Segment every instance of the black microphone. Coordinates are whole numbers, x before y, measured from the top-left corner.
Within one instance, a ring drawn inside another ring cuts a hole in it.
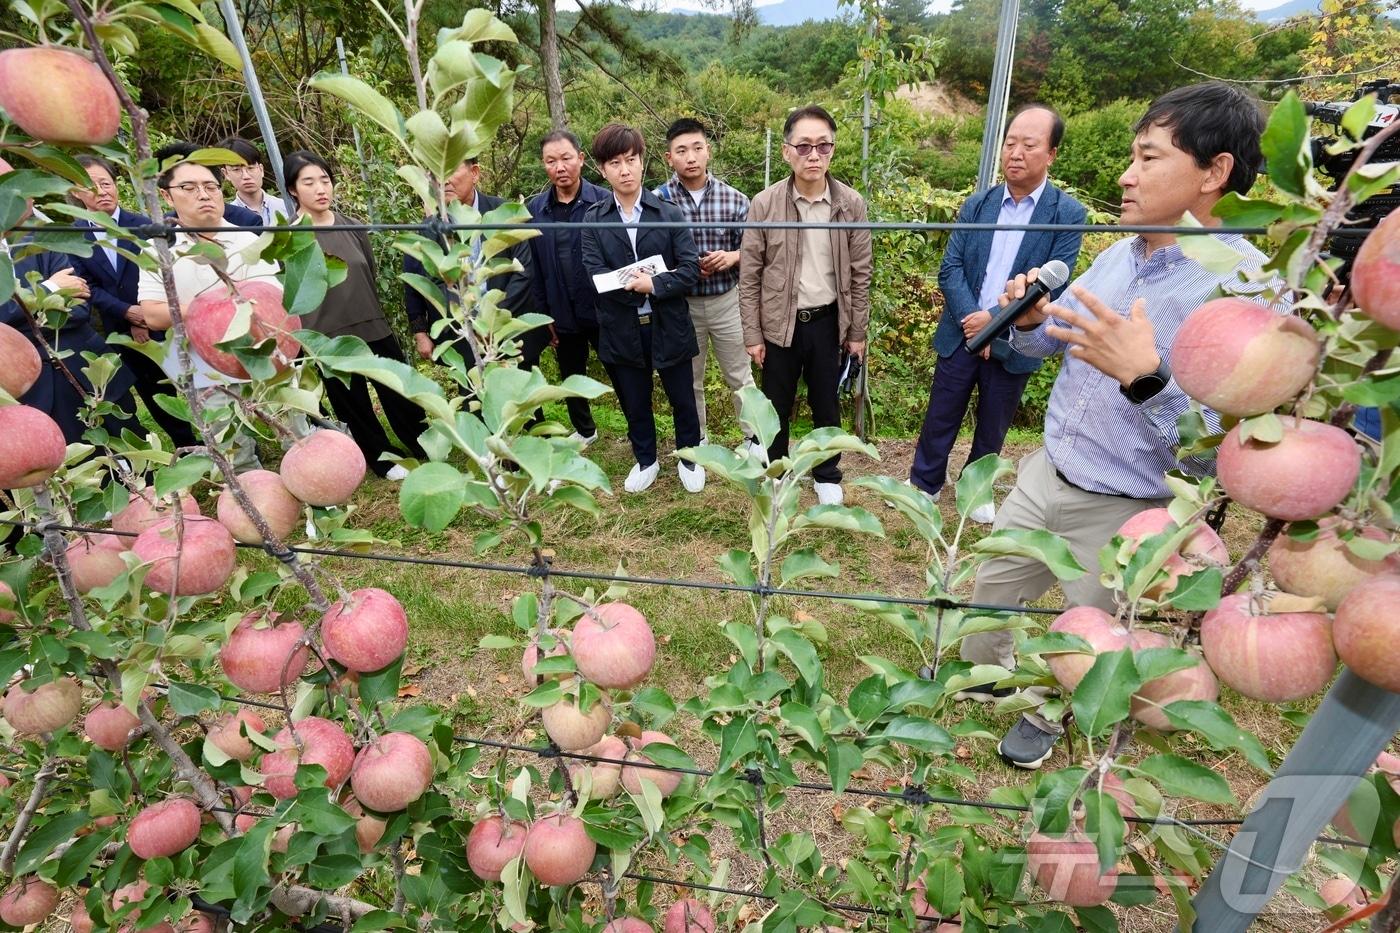
[[[1068,267],[1061,260],[1051,260],[1041,267],[1037,279],[1028,285],[1025,295],[1012,301],[997,312],[987,326],[965,343],[968,353],[978,354],[1022,314],[1034,307],[1041,298],[1067,283],[1070,273]]]

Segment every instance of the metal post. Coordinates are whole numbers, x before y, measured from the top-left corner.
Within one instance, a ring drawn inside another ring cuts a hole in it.
[[[219,0],[219,6],[230,40],[234,45],[241,59],[244,77],[250,100],[264,143],[270,165],[274,173],[276,185],[290,212],[294,203],[284,185],[282,158],[258,80],[242,31],[240,21],[232,0]]]
[[[1004,124],[1009,98],[1009,80],[1013,62],[1019,11],[1019,0],[1002,0],[993,74],[990,84],[983,144],[977,178],[977,190],[981,191],[991,187],[997,172]]]
[[[869,87],[870,65],[868,60],[863,64],[862,77],[864,85],[862,119],[862,153],[861,157],[862,191],[869,198],[869,164],[872,98]],[[877,33],[878,13],[867,23],[867,33],[869,38],[873,39]],[[874,7],[878,12],[878,0]]]
[[[1244,933],[1286,879],[1300,868],[1315,838],[1331,820],[1400,727],[1400,695],[1378,688],[1344,669],[1241,827],[1193,901],[1197,916],[1192,933]],[[1359,826],[1362,833],[1371,827]]]
[[[371,224],[377,222],[367,165],[362,148],[361,138],[357,126],[352,121],[351,125],[354,145],[361,177],[364,185],[366,203]],[[342,39],[337,35],[336,46],[342,75],[349,75],[347,60]]]
[[[772,126],[765,128],[765,149],[764,172],[764,188],[770,187],[771,182],[771,159],[772,137]]]

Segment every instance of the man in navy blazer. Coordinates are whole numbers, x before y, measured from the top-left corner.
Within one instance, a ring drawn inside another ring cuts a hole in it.
[[[1002,335],[977,357],[967,352],[965,342],[987,325],[1009,278],[1057,258],[1073,271],[1083,237],[1079,231],[1056,232],[953,231],[939,271],[939,283],[945,302],[933,343],[939,357],[934,372],[928,408],[915,451],[910,482],[936,497],[944,484],[950,454],[975,387],[978,392],[975,433],[968,463],[1000,450],[1029,378],[1042,362],[1014,352]],[[1047,181],[1063,133],[1064,123],[1054,109],[1034,103],[1019,109],[1008,125],[1002,148],[1004,183],[970,197],[959,212],[958,223],[1047,224],[1082,225],[1087,214],[1082,204]],[[996,514],[990,505],[972,512],[973,520],[990,524]]]
[[[88,283],[91,308],[99,315],[104,333],[130,336],[140,342],[163,339],[164,331],[148,331],[137,301],[139,267],[129,254],[138,254],[143,247],[132,239],[123,238],[113,241],[94,228],[85,238],[97,244],[89,257],[72,257],[74,272]],[[154,400],[157,394],[177,395],[159,365],[140,351],[127,347],[115,348],[152,417],[169,436],[176,447],[193,446],[196,442],[191,426],[183,420],[169,413]],[[86,170],[93,186],[88,189],[75,189],[74,196],[88,210],[109,214],[115,223],[124,227],[137,227],[151,222],[147,216],[121,209],[118,203],[115,168],[104,158],[80,154],[76,159]],[[77,221],[78,225],[91,225],[86,221]]]

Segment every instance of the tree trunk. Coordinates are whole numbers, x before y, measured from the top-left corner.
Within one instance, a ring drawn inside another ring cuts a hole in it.
[[[566,129],[569,123],[560,71],[559,41],[555,17],[555,0],[538,0],[540,23],[540,53],[541,65],[544,76],[547,105],[553,129]]]

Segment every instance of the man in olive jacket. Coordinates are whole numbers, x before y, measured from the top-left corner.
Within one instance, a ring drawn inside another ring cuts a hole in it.
[[[780,417],[780,431],[768,453],[770,461],[787,455],[789,427],[799,378],[805,381],[814,427],[840,426],[838,388],[843,350],[854,358],[864,357],[869,314],[869,290],[872,268],[872,238],[869,230],[824,229],[814,226],[810,229],[746,229],[740,264],[739,299],[747,352],[763,371],[763,390]],[[752,201],[748,220],[811,223],[864,222],[869,218],[865,202],[855,190],[831,177],[829,170],[836,134],[835,120],[821,107],[811,106],[791,112],[784,126],[783,155],[793,174],[759,193]],[[842,504],[843,496],[838,455],[814,468],[815,491],[821,504]]]

